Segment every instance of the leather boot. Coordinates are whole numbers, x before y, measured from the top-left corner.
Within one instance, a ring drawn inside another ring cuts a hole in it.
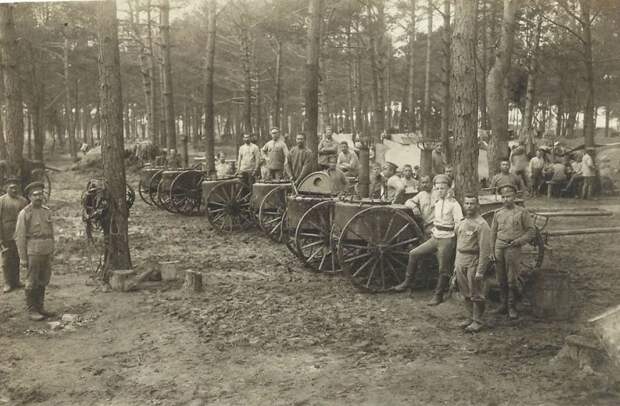
[[[53,317],[57,315],[53,312],[44,310],[44,304],[45,292],[46,288],[44,287],[40,287],[39,289],[38,287],[37,303],[38,307],[37,309],[39,314],[40,314],[45,317]]]
[[[473,319],[473,306],[474,306],[472,302],[469,298],[465,298],[465,306],[467,310],[467,318],[458,324],[460,328],[465,328],[469,326],[472,323]]]
[[[500,298],[500,304],[498,308],[495,309],[490,313],[499,315],[500,314],[507,314],[508,310],[508,295],[507,288],[501,287],[500,288],[499,292]]]
[[[484,312],[485,304],[484,302],[477,302],[479,301],[473,303],[473,322],[465,328],[465,332],[476,333],[480,331],[484,328],[484,323],[482,317]]]
[[[515,292],[513,288],[510,288],[508,294],[509,294],[508,299],[508,314],[509,318],[513,320],[518,318],[518,314],[516,308],[516,297]]]
[[[438,278],[437,286],[433,297],[427,305],[430,306],[434,306],[438,305],[443,302],[443,295],[446,289],[449,279],[446,275],[440,275]]]
[[[29,319],[33,321],[42,321],[45,317],[37,312],[37,302],[35,298],[36,288],[26,288],[25,291],[26,303],[28,315]]]
[[[393,287],[392,290],[396,292],[403,292],[407,289],[409,288],[413,281],[414,280],[415,272],[411,271],[408,268],[407,270],[404,281],[400,284]]]

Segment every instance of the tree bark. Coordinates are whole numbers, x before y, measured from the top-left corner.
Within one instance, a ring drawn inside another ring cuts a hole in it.
[[[3,75],[5,99],[6,103],[6,140],[8,156],[7,155],[8,173],[17,176],[22,176],[23,160],[24,129],[22,95],[21,84],[19,74],[19,51],[15,29],[14,12],[14,5],[10,4],[0,4],[0,42],[4,67]]]
[[[155,57],[152,36],[151,0],[147,0],[146,10],[147,16],[147,25],[146,29],[147,39],[148,65],[148,69],[150,73],[149,78],[150,96],[149,103],[151,114],[149,125],[149,135],[154,146],[159,146],[161,133],[160,129],[161,119],[160,109],[161,90],[159,84],[159,71],[157,62]]]
[[[166,145],[169,150],[177,150],[177,146],[175,122],[175,113],[173,97],[173,84],[172,77],[170,27],[169,24],[169,13],[170,9],[169,0],[161,0],[161,24],[160,28],[161,32],[163,68],[163,92],[165,104],[166,118],[166,137],[167,141]]]
[[[275,81],[274,85],[275,89],[274,101],[273,110],[273,122],[274,126],[280,127],[280,119],[282,104],[281,98],[282,78],[281,68],[282,64],[282,43],[280,39],[276,37],[274,46],[275,58]]]
[[[253,134],[252,119],[252,70],[250,42],[250,35],[248,31],[248,27],[245,26],[241,28],[241,55],[244,78],[244,110],[243,121],[244,131],[249,134]],[[234,137],[238,138],[240,134],[236,133]]]
[[[489,73],[487,88],[487,100],[492,134],[489,138],[488,159],[489,176],[493,176],[499,169],[499,164],[502,159],[508,158],[508,110],[507,87],[507,79],[510,68],[516,25],[516,13],[520,4],[520,0],[504,0],[504,10],[500,42],[495,52],[495,62]]]
[[[481,48],[480,67],[481,75],[479,96],[480,104],[480,127],[485,130],[490,130],[487,104],[487,97],[486,93],[487,85],[487,79],[489,63],[488,48],[488,40],[489,34],[487,9],[488,5],[486,0],[482,0],[481,15]]]
[[[443,42],[443,58],[442,99],[441,125],[440,130],[441,142],[445,156],[448,162],[452,162],[452,147],[450,141],[451,105],[450,85],[451,73],[451,31],[450,26],[451,0],[444,0],[443,15],[443,26],[442,30]]]
[[[116,17],[116,3],[112,0],[98,2],[97,9],[97,26],[99,57],[99,68],[101,116],[103,130],[102,143],[102,154],[104,178],[106,179],[111,201],[110,212],[111,218],[109,232],[107,236],[104,264],[104,281],[108,281],[110,272],[114,270],[131,270],[131,262],[128,237],[128,209],[126,201],[126,182],[124,156],[123,123],[123,110],[120,63],[120,57],[118,45],[118,23]]]
[[[416,0],[410,0],[410,9],[411,17],[409,37],[408,48],[408,79],[409,87],[407,96],[408,114],[407,113],[408,121],[408,130],[413,133],[417,130],[416,125],[416,108],[415,85],[415,50],[416,28]]]
[[[454,123],[455,155],[455,193],[457,198],[460,202],[466,192],[478,193],[478,148],[477,131],[478,113],[476,88],[477,84],[476,75],[475,27],[476,19],[476,2],[469,0],[456,0],[452,40],[452,79]]]
[[[207,28],[208,32],[206,48],[205,94],[205,157],[207,168],[207,175],[213,175],[216,173],[215,166],[215,157],[214,146],[215,142],[214,113],[214,81],[213,83],[215,65],[214,64],[215,49],[216,29],[216,0],[210,0],[208,3],[208,15]]]
[[[586,95],[583,118],[583,129],[584,143],[586,147],[594,147],[595,118],[594,100],[595,94],[595,80],[593,64],[592,49],[592,36],[591,29],[592,25],[591,16],[591,0],[579,0],[580,8],[580,14],[583,38],[584,59],[586,82]]]
[[[310,25],[307,35],[305,77],[304,95],[305,103],[305,122],[304,128],[306,136],[306,142],[308,147],[313,153],[316,158],[318,155],[318,125],[319,103],[318,91],[319,89],[319,64],[320,46],[321,16],[322,0],[309,0],[309,7]]]
[[[380,135],[386,130],[385,123],[385,67],[386,63],[385,40],[385,16],[384,12],[385,4],[384,0],[378,0],[376,3],[376,18],[371,22],[372,30],[369,43],[371,44],[371,63],[373,75],[373,107],[374,113],[372,118],[373,122],[373,133],[370,138],[375,142],[378,141]],[[369,9],[369,15],[373,14]]]
[[[70,85],[70,64],[69,60],[70,44],[67,35],[63,32],[64,39],[63,54],[64,76],[65,104],[65,129],[67,136],[69,147],[69,151],[70,155],[73,160],[77,159],[77,149],[75,143],[76,143],[74,135],[74,120],[72,120],[71,92]],[[64,147],[62,137],[60,140],[61,147]]]

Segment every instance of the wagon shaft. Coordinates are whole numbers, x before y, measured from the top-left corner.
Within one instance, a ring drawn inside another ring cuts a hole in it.
[[[609,211],[600,209],[590,210],[592,209],[576,210],[548,210],[546,209],[542,211],[533,211],[534,214],[539,216],[551,218],[552,217],[588,217],[609,216],[613,216],[613,213]]]
[[[620,227],[603,227],[601,228],[591,228],[577,229],[561,230],[547,231],[543,232],[545,237],[570,236],[575,235],[598,234],[605,234],[620,233]]]

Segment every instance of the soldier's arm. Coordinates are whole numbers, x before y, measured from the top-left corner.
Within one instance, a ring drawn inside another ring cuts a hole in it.
[[[483,276],[488,268],[492,252],[491,249],[491,230],[489,226],[485,222],[479,226],[479,239],[478,243],[479,247],[479,256],[478,267],[475,275]]]
[[[255,172],[258,171],[259,167],[260,167],[261,155],[259,148],[256,146],[253,151],[255,166],[254,170]]]
[[[463,218],[462,210],[460,205],[456,200],[452,210],[453,219],[456,226]]]
[[[238,154],[237,162],[236,165],[238,171],[241,165],[242,154],[242,150],[240,147]]]
[[[3,200],[0,200],[0,245],[3,243],[1,242],[5,240],[5,236],[3,234],[2,220],[3,212]]]
[[[491,225],[490,239],[491,255],[492,256],[494,255],[496,239],[497,239],[498,226],[497,219],[497,212],[495,212]]]
[[[16,228],[14,236],[16,243],[20,259],[25,262],[27,261],[27,252],[26,231],[25,211],[22,210],[19,214],[17,220]]]
[[[535,232],[534,223],[532,219],[531,215],[527,210],[523,210],[522,215],[522,224],[524,229],[524,233],[520,237],[516,239],[513,243],[517,243],[519,245],[523,245],[530,241],[534,238]]]
[[[308,175],[312,172],[313,163],[314,161],[314,157],[313,153],[309,153],[306,158],[302,167],[302,169],[298,179],[300,181],[302,180]]]

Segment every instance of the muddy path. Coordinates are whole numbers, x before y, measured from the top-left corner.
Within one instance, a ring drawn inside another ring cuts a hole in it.
[[[95,248],[85,245],[79,215],[79,195],[90,174],[62,173],[54,175],[55,193],[50,204],[55,214],[59,243],[47,305],[67,318],[56,325],[30,322],[25,318],[23,292],[0,296],[0,404],[15,405],[247,405],[333,405],[354,404],[377,405],[419,404],[440,405],[615,405],[620,403],[620,385],[616,379],[550,363],[569,335],[583,329],[587,318],[616,303],[620,296],[619,247],[611,236],[572,237],[552,242],[554,261],[569,272],[578,292],[579,312],[572,321],[558,322],[538,320],[526,312],[516,323],[489,316],[490,330],[475,336],[464,334],[457,326],[463,313],[459,300],[453,299],[433,309],[426,306],[430,291],[417,291],[412,295],[360,295],[343,277],[310,274],[281,246],[275,245],[254,230],[226,237],[212,234],[205,218],[186,218],[157,210],[137,201],[130,218],[130,237],[134,266],[139,270],[147,269],[149,261],[180,260],[180,269],[199,269],[207,273],[205,294],[187,297],[178,281],[145,283],[142,290],[130,293],[104,293],[91,278],[98,257]],[[620,201],[605,198],[595,203],[617,212],[616,218],[588,221],[586,225],[620,223]],[[585,227],[583,218],[558,225],[564,227]],[[543,199],[527,203],[533,207],[545,206],[549,203]],[[571,206],[587,204],[569,200],[553,204]],[[130,174],[131,183],[137,185],[137,175]]]

